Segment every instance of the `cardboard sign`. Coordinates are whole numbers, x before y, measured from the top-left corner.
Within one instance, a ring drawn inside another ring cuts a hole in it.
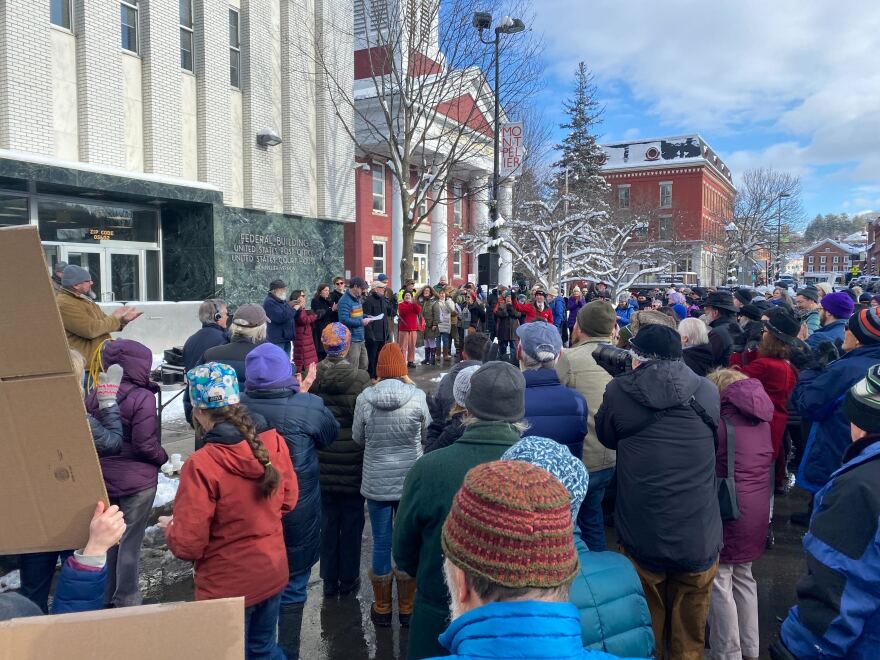
[[[501,149],[500,158],[500,176],[505,177],[518,174],[522,164],[522,160],[525,154],[524,149],[524,137],[523,122],[514,122],[501,125],[500,144]]]
[[[5,311],[0,317],[0,426],[3,430],[4,458],[0,466],[0,554],[82,548],[87,541],[89,523],[97,501],[107,497],[78,382],[73,374],[66,338],[43,256],[37,227],[0,228],[0,279],[16,285],[0,291],[0,304]]]
[[[14,619],[0,623],[0,660],[45,660],[49,659],[82,660],[154,660],[158,658],[209,658],[213,660],[241,660],[244,656],[244,598],[231,598],[187,603],[174,603],[93,611],[71,614]]]

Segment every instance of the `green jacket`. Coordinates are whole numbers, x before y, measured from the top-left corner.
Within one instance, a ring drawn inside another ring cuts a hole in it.
[[[418,460],[407,476],[394,526],[393,539],[393,555],[397,568],[417,577],[417,590],[414,613],[410,625],[408,656],[409,660],[448,655],[448,651],[437,642],[438,635],[446,629],[449,621],[449,597],[443,574],[443,559],[441,547],[441,531],[455,495],[463,482],[466,473],[475,466],[500,459],[503,453],[520,439],[517,429],[512,425],[502,422],[480,422],[468,428],[453,445],[427,454]]]

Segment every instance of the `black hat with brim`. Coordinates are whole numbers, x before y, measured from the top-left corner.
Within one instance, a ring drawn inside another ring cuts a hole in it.
[[[776,337],[785,343],[791,346],[800,346],[804,344],[797,336],[800,330],[800,322],[789,312],[785,309],[780,307],[776,307],[773,309],[769,310],[764,313],[768,320],[763,321],[765,328]]]
[[[729,292],[723,291],[715,291],[708,296],[704,304],[704,307],[711,307],[732,312],[737,312],[738,310],[734,302],[734,298]]]

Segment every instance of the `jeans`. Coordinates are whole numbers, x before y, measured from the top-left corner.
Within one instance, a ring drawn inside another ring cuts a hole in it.
[[[347,357],[348,361],[357,368],[363,370],[367,370],[368,366],[368,358],[365,343],[362,341],[358,342],[352,341],[350,347]]]
[[[320,567],[320,575],[323,581],[332,585],[339,584],[343,590],[349,589],[359,577],[362,536],[365,522],[364,509],[364,498],[358,494],[348,495],[322,492],[322,513]]]
[[[245,648],[247,660],[286,660],[286,656],[277,644],[277,630],[281,597],[281,593],[253,606],[245,608]]]
[[[370,340],[366,340],[365,344],[368,358],[368,371],[371,378],[376,379],[377,375],[376,371],[379,353],[386,342],[383,340],[378,341]],[[377,322],[385,322],[383,320]]]
[[[749,658],[757,658],[760,653],[758,611],[757,584],[752,574],[751,563],[737,564],[727,564],[721,563],[713,583],[711,601],[708,618],[711,650],[708,657],[714,660],[739,660],[744,657]]]
[[[48,599],[59,556],[63,562],[74,553],[68,550],[60,552],[56,551],[32,553],[20,555],[20,572],[21,586],[20,593],[40,607],[44,614],[48,614]]]
[[[157,486],[155,485],[150,488],[130,495],[110,498],[110,503],[117,505],[123,513],[126,524],[126,529],[119,544],[110,549],[107,554],[108,576],[104,599],[106,606],[121,607],[142,605],[142,598],[139,588],[139,559],[147,520],[151,512]]]
[[[281,595],[280,605],[287,605],[299,603],[305,603],[307,596],[307,590],[311,569],[307,569],[299,573],[291,574],[287,585]]]
[[[451,349],[451,334],[448,332],[440,332],[439,339],[439,344],[438,348],[440,348],[448,354]]]
[[[577,523],[582,539],[590,550],[594,552],[599,552],[607,550],[602,503],[605,491],[614,476],[614,467],[589,473],[588,491],[577,514]]]
[[[391,554],[393,522],[399,503],[398,501],[381,501],[367,500],[373,538],[373,546],[372,569],[376,576],[388,575],[391,571]]]

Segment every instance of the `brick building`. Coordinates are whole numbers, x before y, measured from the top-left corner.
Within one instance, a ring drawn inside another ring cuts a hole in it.
[[[699,135],[681,136],[601,145],[606,157],[601,173],[614,192],[612,203],[620,210],[633,209],[646,214],[650,219],[643,235],[638,238],[667,244],[679,257],[670,278],[690,284],[717,285],[724,283],[727,277],[724,250],[725,228],[731,218],[735,192],[730,170]]]
[[[321,93],[310,49],[324,49],[331,30],[334,48],[340,43],[338,84],[352,84],[352,38],[327,27],[352,22],[352,4],[344,0],[325,0],[313,5],[280,0],[30,0],[0,3],[0,224],[38,225],[48,264],[63,260],[90,268],[102,300],[198,299],[214,294],[236,301],[261,298],[269,281],[280,276],[294,286],[310,287],[342,270],[343,223],[354,221],[354,149],[333,107]]]
[[[476,279],[476,256],[467,252],[455,241],[459,235],[484,230],[488,221],[488,190],[492,168],[492,97],[486,93],[485,81],[477,70],[461,73],[462,83],[447,86],[452,96],[436,95],[438,117],[456,122],[472,131],[474,148],[468,149],[468,156],[455,166],[442,188],[430,190],[429,201],[438,200],[415,233],[413,277],[419,285],[437,282],[442,275],[453,285]],[[376,121],[369,127],[356,120],[358,151],[355,173],[356,222],[345,227],[345,272],[347,276],[373,276],[385,272],[395,288],[399,286],[403,224],[411,215],[403,210],[396,179],[387,164],[389,156],[384,134],[378,135],[382,121]],[[364,14],[365,3],[355,3],[354,58],[354,90],[359,116],[379,113],[377,88],[382,88],[382,76],[416,78],[426,85],[431,85],[431,75],[448,75],[437,41],[437,13],[430,2],[416,5],[417,16],[412,19],[417,31],[401,31],[421,46],[401,54],[397,35],[385,36],[383,20],[395,20],[412,9],[413,3],[391,0],[387,14],[381,10],[374,16]],[[510,182],[506,182],[498,195],[502,215],[509,211],[511,197]],[[501,281],[510,281],[512,276],[509,253],[502,249]],[[429,172],[412,170],[411,186]],[[425,161],[429,163],[434,155],[425,153]],[[422,214],[427,213],[428,204],[422,204]],[[439,130],[430,126],[425,130]]]
[[[855,246],[829,238],[817,242],[804,251],[803,262],[803,276],[805,284],[812,284],[831,280],[835,276],[844,276],[854,266],[861,268],[862,264],[861,259],[864,249],[863,247]]]

